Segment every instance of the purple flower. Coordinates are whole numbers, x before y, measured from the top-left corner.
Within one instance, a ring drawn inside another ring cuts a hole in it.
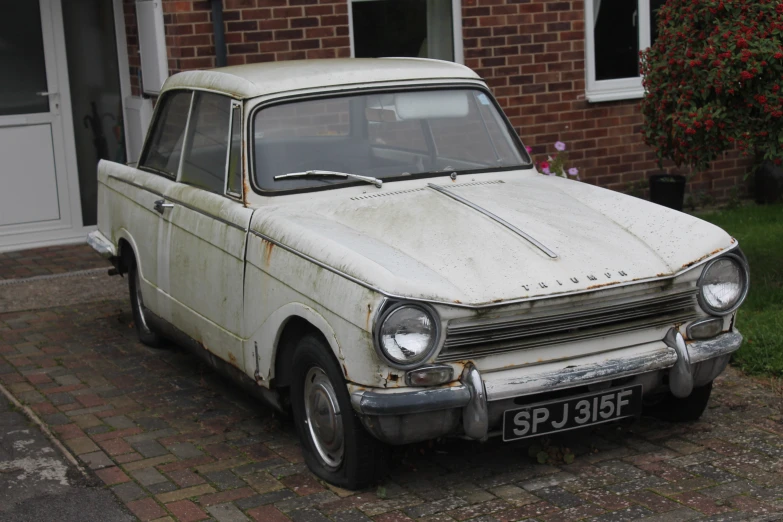
[[[578,174],[578,169],[573,167],[568,170],[568,174],[571,176],[577,176]]]
[[[554,175],[551,172],[549,167],[546,167],[542,169],[543,173],[547,175]]]
[[[526,146],[526,151],[527,149],[528,154],[532,154],[532,147],[528,146]]]
[[[559,151],[564,151],[566,148],[566,144],[560,141],[557,141],[554,145],[555,149]]]

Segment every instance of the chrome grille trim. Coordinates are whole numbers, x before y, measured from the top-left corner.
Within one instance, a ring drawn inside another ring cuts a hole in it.
[[[536,312],[514,317],[474,321],[463,323],[456,322],[449,325],[443,349],[436,360],[442,362],[461,360],[467,357],[478,357],[523,349],[577,341],[668,325],[693,319],[699,316],[696,301],[696,289],[692,287],[660,293],[627,302],[608,302],[601,306],[591,306],[589,302],[582,305],[590,308],[567,312]]]

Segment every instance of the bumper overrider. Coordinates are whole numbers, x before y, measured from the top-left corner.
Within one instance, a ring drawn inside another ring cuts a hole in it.
[[[741,346],[742,335],[735,331],[724,333],[712,339],[686,343],[680,332],[672,328],[661,342],[625,348],[566,360],[482,373],[470,362],[465,365],[460,380],[441,387],[392,389],[367,389],[349,384],[352,404],[368,431],[381,440],[391,444],[404,444],[454,434],[477,440],[485,439],[501,426],[503,411],[517,406],[516,398],[621,379],[630,384],[642,384],[645,395],[668,389],[675,397],[687,397],[693,389],[708,384],[724,370],[732,353]]]

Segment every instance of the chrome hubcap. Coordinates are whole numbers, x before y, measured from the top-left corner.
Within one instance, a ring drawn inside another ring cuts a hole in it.
[[[326,373],[320,367],[314,367],[309,370],[306,376],[304,394],[306,420],[313,443],[320,457],[329,468],[336,469],[341,465],[344,453],[344,435],[343,424],[335,391]]]

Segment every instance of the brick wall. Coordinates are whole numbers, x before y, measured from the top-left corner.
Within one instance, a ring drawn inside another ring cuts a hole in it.
[[[486,80],[526,144],[532,146],[535,159],[541,161],[554,152],[552,145],[557,139],[567,143],[572,165],[580,168],[585,181],[625,192],[660,170],[651,151],[642,141],[640,131],[642,120],[637,100],[617,102],[589,103],[585,100],[584,7],[582,0],[463,0],[463,39],[465,64],[475,70]],[[224,0],[224,17],[229,65],[293,59],[349,57],[350,49],[347,0]],[[206,0],[163,0],[170,72],[216,66],[210,2]],[[707,172],[695,174],[691,179],[692,192],[707,192],[718,198],[728,197],[737,186],[744,192],[743,177],[750,163],[732,151]],[[133,93],[138,94],[138,44],[133,0],[124,0]],[[668,165],[666,172],[679,172]]]
[[[465,64],[473,69],[487,81],[525,143],[533,148],[534,157],[538,162],[555,153],[553,142],[560,140],[567,143],[572,166],[579,167],[586,181],[628,193],[632,184],[660,172],[654,154],[643,142],[640,132],[642,121],[638,100],[616,102],[588,103],[584,98],[585,78],[584,2],[580,0],[463,0],[463,27]],[[706,191],[718,198],[728,197],[733,186],[744,188],[743,177],[750,163],[733,152],[727,154],[707,172],[694,174],[691,180],[691,191]],[[687,174],[687,170],[667,165],[666,171]]]

